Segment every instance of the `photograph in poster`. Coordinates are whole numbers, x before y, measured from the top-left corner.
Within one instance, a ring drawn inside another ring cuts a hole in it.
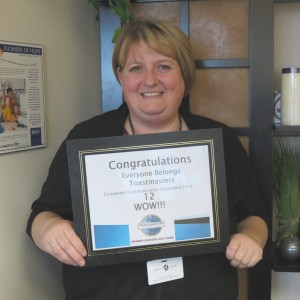
[[[43,65],[43,48],[39,45],[0,41],[0,154],[46,146],[45,129],[44,106]]]
[[[137,136],[73,140],[67,142],[71,189],[75,229],[88,248],[87,265],[105,264],[154,259],[164,257],[171,257],[223,251],[228,241],[228,217],[226,187],[222,141],[222,135],[220,129],[208,129],[191,131]]]

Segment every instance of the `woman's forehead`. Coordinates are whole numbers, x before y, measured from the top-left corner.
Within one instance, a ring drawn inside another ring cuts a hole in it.
[[[149,45],[148,45],[144,43],[135,43],[129,50],[127,54],[126,60],[126,64],[129,61],[136,61],[145,60],[151,58],[159,60],[175,60],[171,57],[166,55],[161,52],[158,51]]]

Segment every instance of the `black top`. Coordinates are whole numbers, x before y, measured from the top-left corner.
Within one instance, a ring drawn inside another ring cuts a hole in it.
[[[236,270],[232,268],[224,253],[184,257],[184,278],[157,285],[149,286],[147,279],[146,263],[142,262],[96,267],[81,268],[63,265],[64,285],[66,292],[66,299],[79,299],[90,300],[94,299],[125,300],[151,300],[158,299],[162,300],[177,299],[193,300],[206,299],[237,299],[237,281]],[[255,178],[246,153],[232,129],[221,123],[210,119],[192,114],[182,108],[180,112],[190,130],[213,128],[222,128],[223,134],[225,166],[230,224],[230,233],[236,232],[236,224],[249,216],[255,215],[265,219],[265,214],[262,201],[259,194]],[[72,220],[72,211],[66,145],[66,139],[61,145],[52,162],[47,179],[43,186],[41,196],[32,204],[32,212],[28,221],[27,232],[31,237],[31,228],[33,220],[40,212],[47,211],[55,212],[66,219]],[[123,135],[124,125],[128,112],[127,106],[123,104],[119,108],[76,125],[70,132],[67,139],[76,139],[117,136]]]

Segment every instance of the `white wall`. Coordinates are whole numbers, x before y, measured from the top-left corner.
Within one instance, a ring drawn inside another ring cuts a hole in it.
[[[285,67],[300,67],[300,40],[299,36],[300,20],[300,3],[277,3],[274,7],[274,61],[275,59],[274,70],[275,75],[274,84],[274,88],[281,90],[281,69]]]
[[[44,148],[0,155],[1,176],[0,185],[0,300],[58,300],[63,299],[63,292],[61,283],[60,264],[37,249],[25,234],[25,229],[32,201],[38,197],[42,185],[48,172],[49,165],[59,145],[71,127],[80,121],[100,113],[99,60],[99,47],[98,24],[94,17],[96,12],[87,0],[8,0],[1,1],[0,34],[0,40],[39,44],[44,45],[45,71],[45,92],[48,146]]]
[[[275,75],[274,78],[274,89],[281,90],[281,69],[285,67],[300,67],[300,37],[299,33],[300,25],[300,3],[286,3],[284,4],[276,4],[274,12],[274,45],[275,43],[274,52],[275,59],[274,70]],[[296,300],[300,299],[300,273],[290,273],[272,272],[272,300],[280,300],[284,299],[291,300]]]

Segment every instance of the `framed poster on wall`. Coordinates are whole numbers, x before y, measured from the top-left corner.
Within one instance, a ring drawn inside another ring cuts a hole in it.
[[[37,45],[4,41],[0,41],[0,154],[46,146],[44,104],[43,46]]]

